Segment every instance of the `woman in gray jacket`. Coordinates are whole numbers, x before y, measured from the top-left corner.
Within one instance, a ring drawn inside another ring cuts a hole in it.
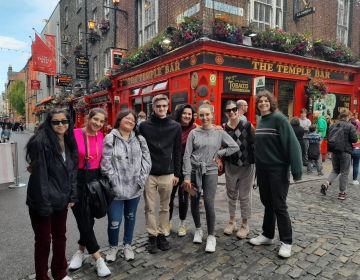
[[[115,122],[114,129],[105,137],[101,167],[102,173],[108,177],[112,185],[115,198],[108,211],[108,234],[110,249],[107,253],[106,260],[110,262],[115,261],[118,249],[119,230],[123,215],[125,219],[123,244],[124,246],[124,255],[126,260],[134,260],[134,252],[131,246],[135,224],[137,207],[144,189],[145,182],[149,174],[151,167],[151,160],[149,150],[145,138],[136,134],[135,127],[137,120],[136,114],[132,111],[125,111],[118,114]]]
[[[208,234],[205,252],[215,252],[216,244],[216,239],[214,234],[215,228],[215,219],[214,202],[218,179],[218,166],[217,161],[224,156],[229,156],[239,150],[238,144],[224,131],[213,126],[214,112],[213,106],[208,104],[204,104],[199,107],[198,115],[201,121],[201,126],[191,131],[188,137],[183,160],[184,187],[196,193],[191,198],[191,210],[196,228],[194,236],[193,243],[202,243],[203,232],[201,228],[199,205],[201,193],[203,189]]]

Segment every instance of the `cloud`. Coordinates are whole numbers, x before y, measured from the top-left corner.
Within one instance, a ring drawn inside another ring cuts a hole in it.
[[[27,43],[16,39],[11,37],[1,36],[0,37],[0,48],[6,48],[18,50],[24,49],[27,47]]]

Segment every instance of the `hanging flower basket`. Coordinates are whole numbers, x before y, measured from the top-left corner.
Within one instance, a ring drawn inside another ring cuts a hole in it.
[[[108,19],[102,19],[98,25],[98,27],[101,32],[101,33],[105,34],[103,33],[107,33],[110,28],[110,23]]]
[[[324,81],[320,79],[319,79],[314,78],[310,80],[308,84],[305,88],[305,91],[306,95],[314,101],[323,98],[328,92],[328,90],[326,85]]]

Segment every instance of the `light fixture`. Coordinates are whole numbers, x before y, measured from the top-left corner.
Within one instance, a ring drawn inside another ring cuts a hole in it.
[[[95,20],[91,19],[88,21],[88,27],[90,31],[94,31],[96,27],[96,23]]]
[[[250,33],[250,34],[246,36],[250,37],[254,37],[258,35],[255,33]]]
[[[112,0],[113,4],[116,6],[118,6],[120,2],[120,0]]]
[[[167,36],[165,39],[164,37],[163,43],[167,45],[171,43],[171,38],[170,40]]]

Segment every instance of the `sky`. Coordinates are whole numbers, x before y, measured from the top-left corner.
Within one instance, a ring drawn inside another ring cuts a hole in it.
[[[8,67],[10,64],[15,72],[22,70],[31,54],[31,43],[34,38],[35,33],[33,28],[40,33],[46,24],[45,20],[50,17],[59,0],[0,0],[0,95],[5,89],[4,85],[7,81],[7,73]]]

